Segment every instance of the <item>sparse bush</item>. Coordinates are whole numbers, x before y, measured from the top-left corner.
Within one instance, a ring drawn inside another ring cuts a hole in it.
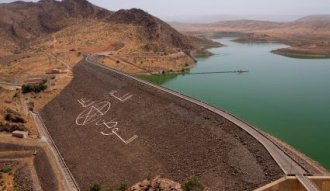
[[[12,169],[9,167],[3,167],[1,170],[2,173],[7,173],[11,172]]]
[[[22,87],[22,93],[27,93],[31,92],[40,93],[42,91],[43,91],[47,89],[47,85],[46,84],[47,80],[43,80],[42,83],[38,84],[39,85],[35,85],[23,84]]]
[[[8,121],[10,121],[12,117],[11,118],[11,114],[7,113],[5,116],[5,120]]]
[[[90,191],[101,191],[101,186],[98,184],[94,184],[94,185],[90,187]]]
[[[125,191],[127,189],[127,185],[125,184],[121,184],[118,188],[118,189],[115,190],[117,191]]]
[[[127,189],[127,185],[125,184],[121,184],[118,188],[114,188],[110,187],[105,189],[105,190],[101,188],[102,187],[98,184],[94,184],[90,189],[90,191],[102,191],[100,190],[109,191],[126,191]]]
[[[24,125],[20,124],[10,124],[12,125],[5,123],[7,124],[1,124],[0,127],[0,132],[7,132],[11,133],[17,130],[20,131],[26,131],[26,127]]]
[[[22,93],[28,93],[32,91],[32,87],[29,85],[25,84],[23,85],[22,86]]]
[[[204,186],[199,182],[197,178],[193,178],[189,180],[182,186],[182,187],[184,191],[202,191],[204,190]]]

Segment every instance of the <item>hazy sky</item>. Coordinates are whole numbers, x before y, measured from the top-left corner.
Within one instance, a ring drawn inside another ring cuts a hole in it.
[[[170,18],[174,16],[191,15],[300,15],[323,14],[330,14],[330,0],[90,0],[90,2],[110,10],[116,10],[124,8],[126,9],[136,7],[143,9],[154,15],[165,18],[168,17]],[[14,1],[12,0],[0,0],[1,3]]]

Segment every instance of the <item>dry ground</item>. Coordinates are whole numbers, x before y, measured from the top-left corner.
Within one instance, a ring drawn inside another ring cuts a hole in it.
[[[192,58],[181,52],[182,53],[177,53],[169,55],[147,55],[141,54],[138,56],[130,54],[131,55],[120,55],[122,56],[116,55],[106,56],[99,58],[99,62],[107,66],[126,73],[133,74],[147,74],[154,73],[158,74],[164,72],[182,72],[191,67],[195,65],[195,60]]]
[[[72,73],[71,69],[82,57],[75,52],[57,53],[56,55],[62,60],[69,64],[69,69],[60,62],[58,60],[57,63],[53,57],[50,62],[46,52],[41,53],[27,53],[16,59],[16,55],[14,59],[7,59],[12,61],[1,63],[0,66],[0,81],[5,82],[9,82],[17,84],[24,84],[25,80],[32,77],[41,77],[48,80],[47,86],[48,86],[47,90],[38,94],[32,93],[22,94],[20,90],[8,90],[0,87],[0,121],[4,122],[4,116],[7,108],[13,109],[19,113],[25,118],[27,122],[25,125],[28,129],[31,136],[36,136],[37,132],[33,122],[28,115],[25,103],[30,101],[34,102],[35,110],[39,110],[52,99],[55,98],[72,79]],[[49,70],[58,68],[66,72],[59,74],[54,74],[50,75],[46,74]]]
[[[31,139],[20,139],[19,141],[15,138],[10,137],[5,135],[0,135],[0,169],[11,169],[7,173],[1,172],[0,181],[0,190],[7,191],[17,191],[15,190],[29,191],[37,189],[41,187],[42,190],[61,190],[59,185],[57,181],[58,179],[55,174],[51,162],[48,157],[47,151],[44,150],[42,144],[35,140]]]

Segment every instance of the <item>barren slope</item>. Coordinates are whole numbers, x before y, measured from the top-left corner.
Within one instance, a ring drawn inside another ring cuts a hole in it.
[[[6,39],[7,43],[5,45],[1,45],[1,49],[11,52],[19,51],[19,48],[25,47],[27,41],[35,39],[38,37],[57,31],[73,23],[75,19],[90,18],[96,18],[101,19],[111,15],[111,12],[95,6],[84,0],[65,0],[61,1],[49,0],[42,0],[36,3],[30,2],[16,2],[5,4],[0,4],[0,39]],[[15,46],[9,46],[12,42]]]
[[[213,191],[224,190],[250,190],[278,178],[283,173],[262,145],[243,130],[221,117],[192,103],[179,99],[174,96],[97,66],[81,62],[74,68],[74,80],[61,94],[44,108],[41,113],[45,123],[82,190],[87,190],[91,184],[98,183],[105,186],[116,186],[125,182],[130,186],[143,179],[160,175],[182,183],[192,177],[197,177],[202,183]],[[89,112],[91,108],[89,104],[93,105],[102,112],[102,116],[97,117],[93,111]],[[119,137],[127,141],[134,135],[139,136],[127,145]],[[118,99],[128,93],[129,98],[122,102]],[[111,104],[107,113],[107,104]],[[118,91],[110,94],[114,90]]]

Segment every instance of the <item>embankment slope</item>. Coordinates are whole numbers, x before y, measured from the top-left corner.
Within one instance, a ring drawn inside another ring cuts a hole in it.
[[[153,177],[160,175],[182,183],[191,177],[197,177],[201,182],[212,190],[250,190],[274,180],[283,175],[280,169],[262,145],[247,133],[232,123],[217,115],[188,101],[182,100],[174,96],[97,66],[82,62],[74,67],[74,77],[72,81],[57,98],[52,101],[40,112],[54,140],[82,190],[88,189],[91,184],[98,183],[107,186],[114,186],[124,183],[131,185],[147,177]],[[139,136],[127,145],[113,133],[116,133],[126,140],[135,135]],[[121,102],[118,97],[130,97],[125,102]],[[110,109],[106,112],[106,103],[111,103]],[[78,100],[85,102],[82,106]],[[91,105],[95,106],[91,112]],[[101,102],[102,107],[97,104]]]

